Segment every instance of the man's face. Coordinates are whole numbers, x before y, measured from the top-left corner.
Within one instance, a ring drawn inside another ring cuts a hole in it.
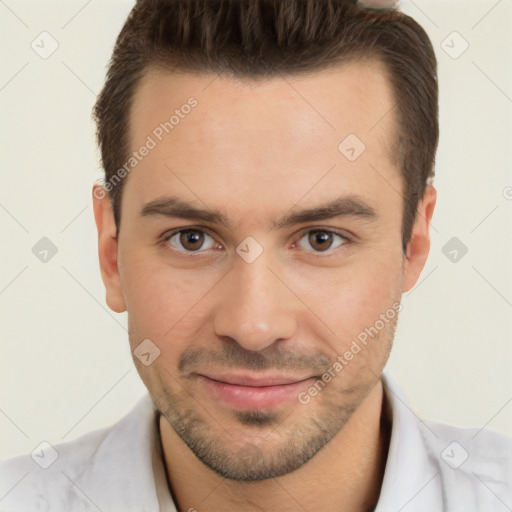
[[[279,79],[253,85],[222,77],[148,73],[135,93],[130,119],[130,150],[137,150],[151,138],[156,144],[128,175],[123,194],[117,254],[118,279],[106,278],[108,303],[116,311],[128,310],[130,344],[133,351],[147,338],[146,352],[160,355],[147,367],[134,357],[137,368],[155,403],[178,434],[204,463],[227,478],[257,480],[286,473],[300,467],[340,430],[378,380],[389,355],[398,314],[396,310],[403,289],[418,278],[415,269],[410,277],[401,247],[402,196],[403,184],[391,154],[395,120],[391,90],[379,64],[354,64],[310,77]],[[224,217],[196,218],[190,211],[179,217],[178,209],[185,205]],[[167,133],[157,128],[179,109],[179,121]],[[192,96],[198,103],[192,108],[182,108]]]

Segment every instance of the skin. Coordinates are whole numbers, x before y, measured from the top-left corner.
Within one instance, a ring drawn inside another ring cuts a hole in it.
[[[130,117],[130,139],[133,150],[140,147],[155,128],[193,95],[199,103],[126,177],[121,210],[121,228],[118,239],[109,198],[93,192],[94,209],[98,232],[100,266],[109,307],[116,312],[128,311],[131,351],[148,338],[160,349],[160,356],[148,367],[134,357],[137,369],[162,415],[160,421],[163,450],[173,496],[180,510],[324,510],[365,511],[377,504],[389,442],[380,376],[389,356],[398,314],[305,405],[296,397],[274,406],[236,407],[217,398],[199,375],[238,372],[252,375],[285,374],[308,379],[300,390],[306,392],[351,345],[361,331],[371,326],[417,282],[430,248],[429,227],[437,195],[433,185],[427,186],[405,255],[401,248],[402,180],[390,151],[395,125],[392,93],[384,71],[378,62],[357,62],[315,74],[256,83],[220,77],[148,71],[135,93]],[[375,211],[374,219],[351,214],[277,228],[272,222],[299,210],[319,207],[341,196],[356,197]],[[233,226],[161,215],[139,215],[145,204],[172,195],[198,208],[221,211]],[[352,163],[337,148],[348,134],[356,134],[367,149]],[[250,235],[264,250],[251,264],[238,255],[236,247]],[[169,238],[177,228],[202,229],[195,245],[179,234]],[[325,238],[310,235],[316,228]]]

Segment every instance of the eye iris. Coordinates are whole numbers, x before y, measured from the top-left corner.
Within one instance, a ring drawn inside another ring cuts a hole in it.
[[[332,244],[332,234],[324,231],[313,231],[309,233],[309,242],[313,248],[317,249],[320,251],[324,251],[328,249]],[[326,241],[329,242],[327,245],[325,243]]]
[[[204,241],[204,234],[198,231],[191,230],[187,230],[180,233],[180,242],[185,249],[193,251],[199,249],[202,245]],[[191,244],[192,246],[188,245]]]

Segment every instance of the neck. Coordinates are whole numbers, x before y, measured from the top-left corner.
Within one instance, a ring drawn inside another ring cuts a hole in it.
[[[197,510],[208,512],[244,510],[248,512],[268,510],[295,511],[299,509],[338,512],[342,507],[345,512],[367,512],[376,506],[383,478],[390,433],[389,422],[383,406],[384,393],[380,379],[341,430],[311,459],[299,469],[283,476],[258,482],[240,482],[224,479],[199,461],[174,431],[165,418],[160,415],[160,426],[163,450],[170,488],[179,511]]]

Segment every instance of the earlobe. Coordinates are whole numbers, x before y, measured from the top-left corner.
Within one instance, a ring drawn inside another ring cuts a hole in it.
[[[126,306],[122,290],[119,272],[118,261],[118,241],[116,237],[116,228],[113,211],[110,199],[106,190],[100,184],[94,184],[92,192],[92,196],[94,213],[98,234],[98,250],[99,262],[102,280],[106,289],[106,301],[109,308],[118,313],[126,311]]]
[[[430,233],[429,229],[435,206],[437,197],[437,192],[433,185],[427,185],[422,199],[418,205],[417,212],[417,216],[413,226],[410,239],[407,246],[404,261],[403,283],[402,292],[406,292],[414,287],[425,265],[430,249]]]

